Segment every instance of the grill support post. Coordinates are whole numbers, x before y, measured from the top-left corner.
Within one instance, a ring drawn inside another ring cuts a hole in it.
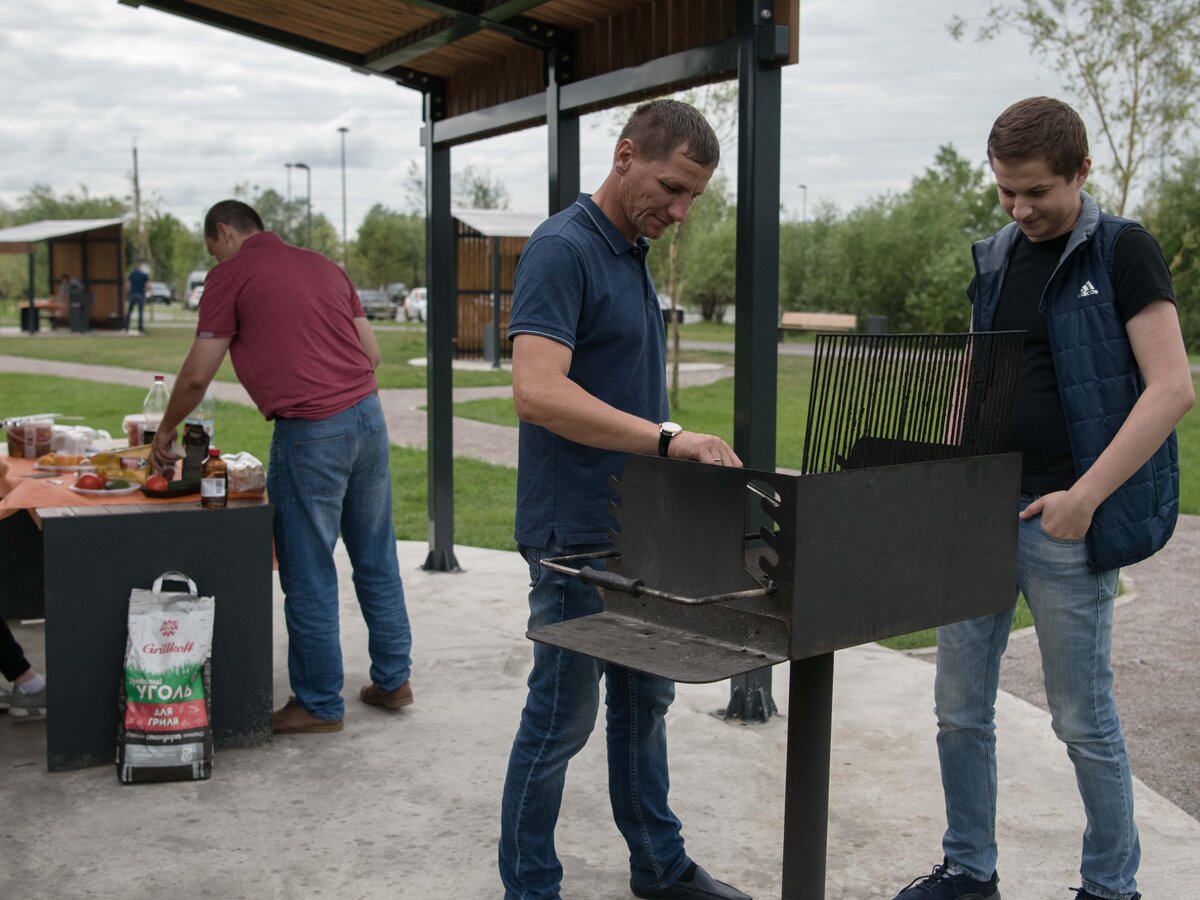
[[[790,662],[790,675],[781,900],[822,900],[825,894],[834,653],[828,653]]]

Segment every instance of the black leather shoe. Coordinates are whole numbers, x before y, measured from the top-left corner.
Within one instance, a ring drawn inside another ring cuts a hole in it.
[[[671,898],[671,900],[753,900],[750,896],[725,883],[712,878],[705,870],[697,865],[691,880],[687,882],[680,880],[664,888],[639,888],[631,883],[631,889],[635,896],[644,900],[651,898]]]

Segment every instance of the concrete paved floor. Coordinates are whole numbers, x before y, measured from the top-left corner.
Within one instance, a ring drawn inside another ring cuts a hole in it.
[[[221,752],[209,783],[122,786],[110,766],[50,775],[44,767],[44,726],[0,720],[0,898],[151,897],[165,893],[216,898],[500,898],[495,862],[499,801],[508,750],[522,705],[531,649],[525,637],[527,569],[517,554],[457,547],[462,575],[420,572],[426,545],[404,542],[399,547],[414,632],[414,706],[396,715],[348,700],[344,733],[280,737],[263,748]],[[837,653],[827,887],[828,900],[886,898],[938,860],[942,815],[931,708],[933,666],[871,645]],[[725,723],[709,714],[728,700],[727,684],[681,686],[669,717],[673,805],[683,821],[689,852],[713,872],[763,900],[779,897],[787,696],[787,668],[778,666],[773,683],[783,716],[756,727]],[[1078,845],[1083,819],[1070,768],[1042,710],[1004,693],[997,704],[1001,731],[1000,873],[1005,900],[1069,900],[1068,885],[1077,884]],[[574,900],[628,900],[626,851],[610,819],[600,733],[571,766],[557,840],[566,871],[564,897]],[[1135,787],[1144,858],[1141,886],[1147,900],[1183,900],[1200,864],[1200,824],[1138,782]],[[344,557],[342,630],[349,699],[366,677],[365,628],[353,600]],[[288,696],[281,595],[276,591],[276,700]],[[19,636],[38,664],[41,626],[21,626]]]

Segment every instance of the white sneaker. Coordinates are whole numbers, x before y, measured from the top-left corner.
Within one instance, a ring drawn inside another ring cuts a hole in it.
[[[24,693],[18,686],[14,686],[9,695],[9,712],[11,716],[29,721],[44,719],[46,715],[46,688],[31,694]]]

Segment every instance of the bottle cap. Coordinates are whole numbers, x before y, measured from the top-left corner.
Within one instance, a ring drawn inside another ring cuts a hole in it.
[[[219,448],[215,447],[209,447],[209,457],[220,457],[220,452]]]

